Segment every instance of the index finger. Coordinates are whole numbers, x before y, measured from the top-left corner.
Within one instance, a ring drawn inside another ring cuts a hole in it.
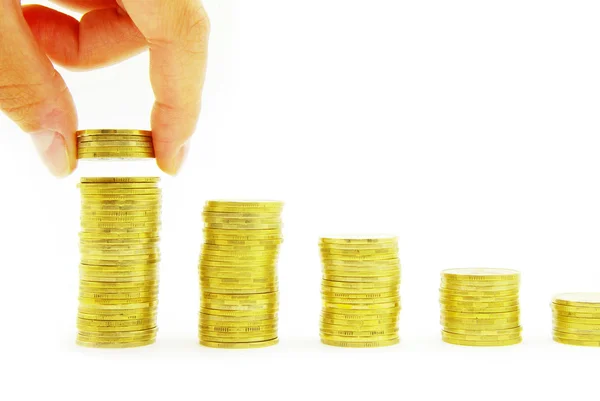
[[[152,127],[155,152],[159,168],[170,174],[176,174],[187,152],[189,139],[195,131],[201,105],[201,95],[205,76],[208,45],[209,25],[208,16],[199,0],[122,0],[123,6],[148,42],[150,54],[150,74],[151,82],[156,99],[152,114]]]

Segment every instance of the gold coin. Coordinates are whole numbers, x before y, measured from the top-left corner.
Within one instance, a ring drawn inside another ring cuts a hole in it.
[[[154,153],[116,153],[106,152],[84,153],[78,153],[78,159],[96,159],[94,158],[103,159],[118,159],[139,158],[155,158]]]
[[[150,311],[146,312],[142,312],[123,314],[114,314],[106,315],[108,314],[85,313],[78,313],[77,316],[78,319],[83,319],[96,322],[98,323],[103,322],[111,323],[126,322],[135,322],[155,318],[157,317],[157,313],[155,311],[151,312]]]
[[[204,229],[204,234],[206,238],[211,238],[225,240],[280,240],[282,235],[281,229],[252,230],[236,229]]]
[[[397,294],[392,295],[392,296],[384,298],[357,299],[347,298],[343,298],[327,296],[323,296],[322,299],[325,303],[330,304],[358,305],[374,305],[372,306],[390,303],[400,303],[401,297]]]
[[[279,340],[276,338],[271,340],[259,342],[237,343],[222,343],[204,340],[202,339],[200,340],[200,344],[206,347],[225,349],[247,349],[262,348],[272,346],[278,344]]]
[[[215,224],[231,225],[248,224],[258,224],[281,225],[282,221],[280,217],[272,218],[247,218],[225,217],[216,217],[204,216],[204,223]]]
[[[249,201],[243,200],[210,200],[205,203],[207,208],[231,207],[235,208],[252,209],[259,209],[263,208],[280,209],[283,207],[283,202],[278,201],[262,200],[253,200]]]
[[[344,249],[332,248],[322,245],[320,250],[322,255],[335,255],[358,256],[362,256],[367,257],[371,255],[382,255],[396,257],[398,253],[399,249],[397,247],[377,248],[369,248],[365,249],[357,248]]]
[[[89,129],[85,130],[80,130],[76,131],[77,137],[91,136],[100,135],[121,135],[144,136],[152,136],[152,132],[148,130],[126,129]]]
[[[561,331],[570,332],[594,332],[598,331],[600,334],[600,319],[597,324],[590,324],[582,323],[566,322],[561,320],[553,319],[553,324],[555,328]]]
[[[201,307],[199,312],[206,315],[218,316],[237,317],[261,317],[261,320],[269,319],[265,316],[277,316],[277,310],[257,310],[235,311],[218,309],[212,309]]]
[[[600,307],[600,293],[584,292],[586,293],[566,293],[555,295],[552,300],[553,304],[557,305],[562,305],[572,307]]]
[[[199,330],[203,332],[210,333],[214,333],[217,337],[219,333],[238,334],[256,334],[265,335],[265,333],[277,333],[277,325],[261,326],[241,326],[237,327],[227,326],[215,326],[203,325],[199,325]]]
[[[400,273],[397,269],[395,270],[389,270],[387,271],[383,270],[367,272],[359,272],[343,270],[336,270],[324,269],[324,274],[328,277],[334,277],[357,278],[368,278],[366,279],[381,277],[379,278],[388,277],[394,277],[400,280]]]
[[[243,314],[242,315],[229,313],[225,315],[214,314],[213,312],[220,312],[208,309],[205,311],[201,310],[199,314],[202,321],[209,322],[214,322],[215,325],[222,325],[226,323],[232,323],[236,322],[254,324],[263,324],[260,322],[277,322],[278,318],[277,313],[253,314],[249,315]]]
[[[561,337],[554,336],[553,338],[555,342],[562,343],[562,344],[578,346],[583,346],[600,347],[600,341],[587,341],[583,340],[565,339]]]
[[[583,332],[573,333],[565,332],[560,330],[554,329],[553,332],[553,336],[568,340],[586,341],[591,342],[600,342],[600,332],[596,333],[581,333]]]
[[[334,300],[337,302],[352,302],[376,302],[379,298],[379,300],[393,297],[398,297],[399,295],[398,291],[382,292],[362,294],[358,293],[358,294],[353,293],[351,294],[345,293],[341,293],[326,291],[321,292],[323,299],[327,299]]]
[[[456,291],[445,289],[440,289],[440,296],[446,298],[461,299],[479,299],[486,300],[490,299],[495,300],[501,300],[513,298],[518,298],[519,290],[496,291],[492,292],[486,291]]]
[[[521,337],[516,338],[507,340],[487,341],[460,340],[454,339],[456,338],[443,337],[443,341],[447,343],[455,345],[468,346],[490,347],[493,346],[504,346],[515,345],[521,343],[522,341]]]
[[[518,313],[520,310],[519,306],[495,308],[490,307],[480,308],[467,308],[458,306],[448,305],[442,305],[441,310],[445,312],[450,312],[470,314],[482,314],[511,313]]]
[[[598,307],[568,306],[560,304],[551,304],[551,308],[555,311],[567,313],[587,313],[600,314],[600,303]]]
[[[400,281],[399,276],[395,276],[373,277],[359,277],[341,276],[337,276],[326,274],[322,275],[323,280],[339,282],[354,283],[359,283],[363,284],[368,283],[386,283],[390,285],[399,285]]]
[[[378,328],[357,330],[339,329],[332,329],[331,326],[322,326],[320,330],[320,334],[328,338],[345,337],[361,338],[368,337],[375,337],[396,336],[399,330],[397,327],[383,328],[384,327]]]
[[[513,319],[495,320],[489,319],[485,320],[481,319],[464,319],[460,320],[452,319],[442,319],[439,321],[446,331],[453,332],[457,329],[470,330],[498,330],[514,328],[520,325],[520,319]]]
[[[347,243],[339,244],[341,243],[320,243],[318,247],[322,250],[333,250],[352,251],[359,252],[364,251],[368,252],[374,250],[379,250],[383,251],[390,250],[399,250],[397,243],[392,242],[390,243],[367,243],[363,244]]]
[[[140,196],[144,195],[155,196],[162,194],[162,189],[154,187],[147,188],[118,188],[113,184],[108,187],[99,187],[95,185],[87,185],[80,185],[80,192],[87,197],[87,195],[96,195],[100,196],[109,195],[125,195]]]
[[[363,320],[349,319],[338,319],[327,317],[322,315],[320,321],[322,327],[345,327],[349,329],[361,330],[361,327],[397,327],[399,321],[399,317],[395,317],[384,319]]]
[[[237,245],[249,246],[256,245],[278,245],[282,243],[282,240],[274,240],[276,241],[270,240],[221,240],[206,238],[204,243],[217,246],[224,245],[228,246]]]
[[[209,333],[212,334],[216,334],[215,336],[211,336],[206,333],[201,333],[200,337],[202,341],[212,342],[227,343],[233,343],[237,344],[242,343],[252,343],[270,341],[277,338],[277,333],[267,333],[266,335],[244,336],[230,337],[222,335],[222,333]]]
[[[485,320],[494,319],[503,319],[518,318],[520,314],[519,315],[519,311],[504,312],[496,313],[479,313],[461,312],[457,312],[441,310],[441,316],[445,318],[454,319],[481,319]]]
[[[253,213],[251,209],[249,212],[233,213],[229,212],[214,212],[205,210],[203,213],[203,217],[208,218],[222,218],[229,219],[227,218],[246,219],[252,219],[259,220],[265,218],[268,220],[273,219],[277,219],[281,216],[281,212],[273,212],[269,211],[263,212],[258,211]]]
[[[386,292],[388,288],[394,289],[398,287],[400,281],[382,281],[348,282],[344,282],[332,280],[326,280],[326,279],[322,281],[322,285],[324,285],[330,288],[340,288],[348,290],[356,290],[360,291],[365,290],[377,290],[384,289]]]
[[[324,237],[320,238],[320,244],[353,244],[357,245],[362,244],[397,244],[397,236],[382,235],[370,236],[336,236]]]
[[[146,346],[151,345],[155,343],[155,338],[151,338],[143,341],[132,342],[126,343],[121,342],[117,343],[110,343],[89,342],[77,339],[76,344],[79,346],[91,348],[130,348]]]
[[[202,291],[207,292],[219,294],[246,294],[267,293],[279,290],[278,289],[278,284],[259,286],[252,288],[228,288],[210,287],[204,284],[202,285]]]
[[[117,183],[156,183],[160,182],[160,177],[84,177],[80,179],[80,184]]]
[[[442,331],[442,337],[445,339],[451,339],[461,341],[491,342],[515,340],[516,339],[521,338],[521,331],[510,334],[500,335],[492,335],[470,334],[458,334],[446,331]]]
[[[516,293],[520,290],[518,285],[516,286],[490,287],[464,286],[455,286],[451,287],[447,286],[441,287],[444,291],[449,292],[459,293],[466,292],[470,293],[471,292],[476,292],[486,294],[496,294],[500,292],[512,291],[512,292]]]
[[[400,306],[396,306],[388,308],[372,309],[358,309],[336,308],[325,306],[322,311],[322,315],[324,316],[340,318],[362,320],[372,320],[382,318],[397,317],[401,309]]]
[[[215,223],[205,223],[205,227],[209,229],[236,229],[255,230],[272,229],[276,229],[281,227],[281,223],[272,224],[250,223],[229,224]]]
[[[371,341],[359,342],[351,340],[342,341],[332,340],[325,338],[321,338],[321,342],[326,345],[339,347],[352,348],[373,348],[389,346],[395,345],[399,343],[399,338],[395,338],[390,340],[375,341]]]
[[[77,139],[78,146],[85,146],[89,144],[105,143],[124,142],[132,143],[133,144],[128,146],[134,146],[138,144],[152,144],[153,142],[151,137],[138,136],[132,135],[98,135],[94,136],[82,136]],[[121,146],[119,145],[110,145],[113,146]]]
[[[240,253],[246,252],[249,253],[261,253],[278,252],[279,246],[274,244],[272,245],[216,245],[205,243],[203,246],[203,251],[225,252]]]
[[[460,281],[492,281],[496,280],[501,281],[518,281],[520,276],[519,271],[508,269],[486,268],[460,268],[458,269],[449,269],[442,271],[441,276],[447,281],[453,280]]]
[[[129,331],[143,330],[151,328],[156,327],[156,322],[153,318],[147,322],[142,324],[127,326],[103,326],[91,325],[87,323],[83,323],[80,319],[77,323],[77,330],[84,330],[90,332],[100,333],[115,332],[125,333]]]
[[[445,332],[458,335],[481,336],[515,336],[523,331],[521,326],[517,326],[511,328],[505,329],[501,329],[493,330],[495,329],[483,330],[475,330],[452,328],[445,328]]]
[[[396,267],[400,268],[400,262],[398,258],[393,258],[377,260],[371,260],[357,259],[353,260],[331,259],[322,259],[321,260],[324,266],[331,267],[339,266],[342,268],[360,268],[364,269],[369,268],[379,268],[387,266],[390,267]]]
[[[600,319],[600,313],[588,313],[568,312],[564,312],[556,309],[552,311],[553,316],[557,319],[568,318],[577,319],[581,318],[586,319]]]
[[[78,149],[82,150],[90,148],[95,149],[102,149],[106,148],[111,149],[146,149],[153,148],[153,144],[151,140],[138,141],[134,140],[101,140],[97,141],[80,141],[78,145]]]

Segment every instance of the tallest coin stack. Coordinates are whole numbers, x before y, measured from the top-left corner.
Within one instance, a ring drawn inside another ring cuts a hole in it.
[[[80,271],[79,306],[77,321],[78,334],[77,341],[79,345],[100,348],[122,348],[149,345],[155,341],[158,286],[159,241],[161,194],[158,177],[107,177],[103,178],[82,178],[79,185],[81,194]],[[79,158],[109,159],[152,158],[153,153],[150,133],[146,131],[120,130],[95,130],[78,132]]]

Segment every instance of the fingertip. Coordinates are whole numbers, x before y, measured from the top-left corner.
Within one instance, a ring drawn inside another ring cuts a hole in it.
[[[183,145],[177,146],[170,146],[155,148],[157,163],[160,169],[167,174],[174,176],[178,173],[185,162],[189,153],[190,146],[190,142],[188,139]]]

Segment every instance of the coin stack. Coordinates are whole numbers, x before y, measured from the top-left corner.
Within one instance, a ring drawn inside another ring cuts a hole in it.
[[[380,236],[376,237],[328,237],[320,239],[320,249],[323,266],[322,295],[323,304],[320,334],[322,343],[333,346],[360,348],[388,346],[399,343],[398,327],[400,306],[399,286],[400,282],[400,265],[397,238],[393,236]]]
[[[520,273],[516,271],[507,269],[473,268],[446,270],[442,272],[440,294],[442,334],[443,341],[452,344],[470,346],[502,346],[520,343],[522,329],[520,325],[519,292]]]
[[[78,154],[78,159],[102,159],[125,158],[154,158],[154,152],[151,131],[137,130],[123,130],[100,129],[96,130],[83,130],[77,132]]]
[[[260,348],[277,344],[278,284],[276,270],[278,252],[282,239],[280,216],[283,204],[275,201],[208,201],[204,208],[205,239],[200,260],[199,270],[201,289],[201,306],[199,320],[199,337],[201,345],[217,348]]]
[[[565,344],[584,346],[600,346],[600,293],[566,293],[555,296],[552,302],[553,320],[553,335],[554,341]]]
[[[156,319],[158,287],[159,241],[161,191],[158,187],[159,178],[151,177],[132,178],[82,178],[79,185],[82,197],[81,214],[80,249],[81,253],[79,305],[77,324],[78,331],[77,341],[79,345],[100,348],[122,348],[148,345],[154,342],[157,330]]]

